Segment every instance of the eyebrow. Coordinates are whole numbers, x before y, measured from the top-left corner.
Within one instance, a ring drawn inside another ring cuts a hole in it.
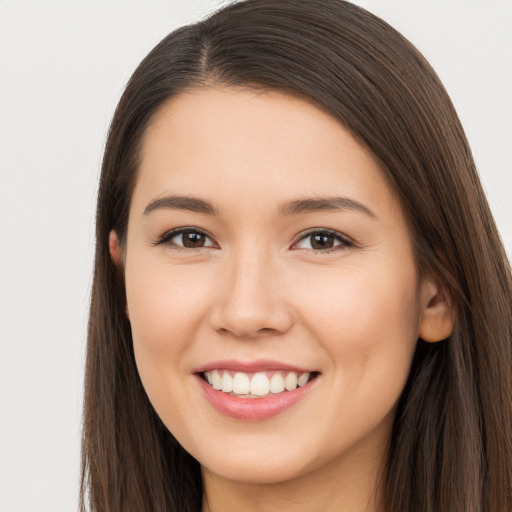
[[[144,215],[148,215],[154,211],[160,209],[174,209],[192,211],[192,212],[216,215],[218,211],[209,203],[201,199],[187,196],[178,196],[174,195],[159,198],[152,200],[146,207],[144,211]]]
[[[359,202],[349,198],[343,196],[339,197],[315,198],[307,198],[290,201],[280,206],[278,210],[279,215],[284,216],[298,215],[316,212],[332,212],[346,210],[353,210],[361,212],[370,217],[376,219],[376,215],[368,208]],[[160,209],[172,209],[183,210],[212,215],[217,215],[218,211],[213,205],[206,201],[201,199],[189,196],[181,196],[173,195],[154,199],[147,205],[144,211],[144,215],[149,215],[154,211]]]
[[[361,212],[370,217],[376,219],[376,215],[367,207],[355,200],[342,196],[343,197],[310,198],[295,200],[286,203],[279,208],[279,214],[283,216],[296,215],[317,212],[332,212],[344,210],[352,210]]]

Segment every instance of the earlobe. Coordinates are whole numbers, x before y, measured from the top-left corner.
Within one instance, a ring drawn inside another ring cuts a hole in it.
[[[433,281],[427,280],[423,284],[422,288],[420,321],[419,324],[418,337],[427,342],[432,343],[438,342],[447,338],[452,334],[455,323],[456,313],[451,298],[445,289]]]
[[[122,265],[121,256],[120,243],[116,231],[112,230],[109,235],[109,250],[112,260],[116,267],[118,267]]]

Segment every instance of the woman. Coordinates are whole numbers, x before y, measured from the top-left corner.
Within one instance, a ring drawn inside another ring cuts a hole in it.
[[[415,49],[385,22],[344,1],[250,0],[230,5],[203,22],[176,30],[161,42],[136,69],[116,110],[105,152],[98,201],[96,261],[89,330],[83,452],[83,492],[94,510],[223,510],[506,511],[512,507],[512,312],[510,268],[479,182],[467,142],[452,105],[437,76]]]

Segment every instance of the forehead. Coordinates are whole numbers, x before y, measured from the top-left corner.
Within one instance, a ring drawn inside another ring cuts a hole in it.
[[[385,208],[396,206],[379,164],[369,149],[329,113],[315,104],[300,97],[273,91],[260,91],[223,87],[204,87],[187,91],[168,100],[154,116],[146,130],[142,145],[139,174],[135,190],[135,200],[142,195],[147,199],[163,194],[177,193],[190,195],[205,194],[218,203],[244,199],[247,205],[263,204],[267,201],[284,201],[302,196],[319,196],[350,195],[357,201],[358,197],[374,202],[381,202]]]

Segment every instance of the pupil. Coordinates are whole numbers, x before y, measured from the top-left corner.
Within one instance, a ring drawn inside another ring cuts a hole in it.
[[[312,236],[312,247],[315,249],[328,249],[334,247],[334,236],[327,234],[318,234]]]
[[[184,247],[192,248],[203,247],[205,242],[205,237],[203,234],[196,232],[185,232],[182,239]]]

